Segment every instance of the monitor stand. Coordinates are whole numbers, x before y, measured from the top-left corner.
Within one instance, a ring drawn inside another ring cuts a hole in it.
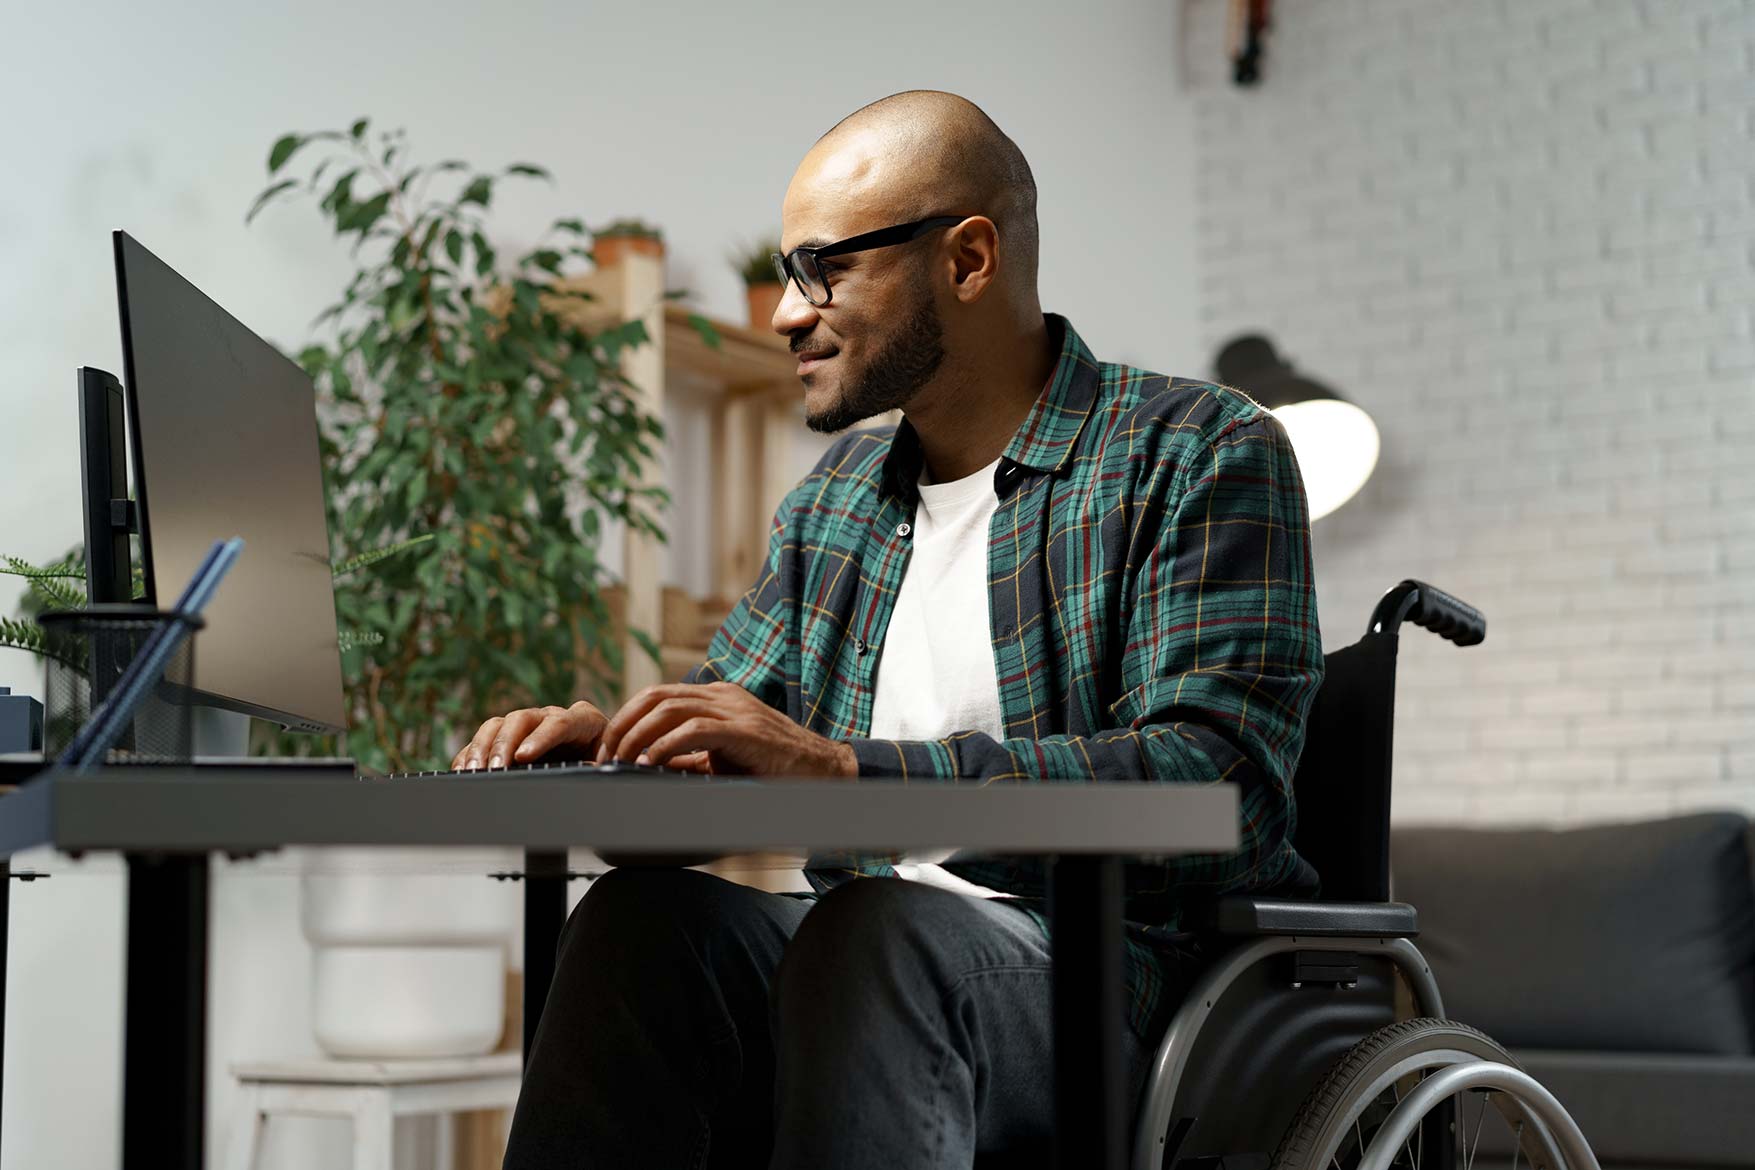
[[[248,757],[251,717],[241,713],[209,705],[195,704],[192,710],[193,733],[192,742],[193,755],[200,764]]]

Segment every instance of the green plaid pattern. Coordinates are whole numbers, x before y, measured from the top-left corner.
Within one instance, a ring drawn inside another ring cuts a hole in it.
[[[1305,717],[1324,674],[1304,491],[1290,442],[1273,416],[1238,390],[1097,361],[1065,318],[1047,315],[1062,347],[1051,381],[1000,460],[989,543],[990,620],[1005,738],[968,731],[929,742],[868,739],[878,661],[909,552],[922,450],[911,425],[850,433],[839,439],[777,509],[765,571],[729,615],[689,680],[735,682],[812,731],[852,743],[863,777],[956,783],[1125,781],[1237,784],[1241,797],[1241,846],[1235,853],[1132,861],[1125,868],[1133,1023],[1143,1031],[1159,1022],[1170,960],[1154,940],[1176,931],[1186,901],[1229,891],[1314,888],[1314,875],[1293,849],[1292,777],[1303,743]],[[1046,871],[1041,859],[957,855],[944,867],[969,881],[1033,900],[1046,895]],[[892,859],[814,858],[807,874],[820,891],[853,877],[890,875]]]

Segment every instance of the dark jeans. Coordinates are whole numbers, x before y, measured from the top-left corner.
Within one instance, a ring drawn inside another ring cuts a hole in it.
[[[898,879],[857,879],[820,898],[766,893],[691,870],[617,869],[596,881],[568,921],[510,1133],[506,1170],[683,1170],[772,1167],[776,1170],[967,1170],[977,1151],[1048,1147],[1053,1117],[1049,944],[1034,921],[1014,906]],[[1135,1098],[1153,1049],[1119,1021]]]

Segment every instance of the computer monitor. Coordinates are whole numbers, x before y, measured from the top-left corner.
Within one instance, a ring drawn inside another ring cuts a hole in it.
[[[215,539],[243,536],[244,552],[204,613],[206,625],[195,641],[196,701],[270,720],[303,732],[341,731],[346,725],[313,383],[305,372],[123,231],[113,233],[127,410],[147,600],[168,605],[191,577]]]

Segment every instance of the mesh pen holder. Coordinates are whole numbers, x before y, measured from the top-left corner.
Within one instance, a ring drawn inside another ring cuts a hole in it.
[[[44,745],[47,758],[58,758],[107,700],[119,678],[158,630],[175,621],[183,636],[161,672],[147,681],[145,696],[119,737],[104,754],[104,764],[173,764],[191,761],[193,729],[194,634],[205,624],[199,616],[178,615],[141,605],[103,604],[85,610],[41,614],[37,619],[45,634],[47,658],[44,712]]]

